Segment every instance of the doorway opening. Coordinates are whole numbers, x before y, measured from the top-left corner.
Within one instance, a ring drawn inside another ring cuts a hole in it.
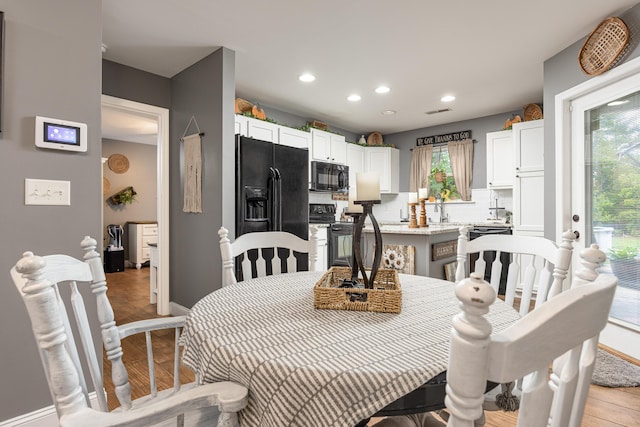
[[[156,215],[158,226],[157,244],[158,264],[155,287],[155,299],[157,303],[157,314],[162,315],[171,315],[169,304],[169,180],[169,109],[127,100],[106,95],[102,95],[102,110],[112,113],[114,117],[127,117],[130,123],[135,123],[135,119],[139,118],[141,123],[155,122],[155,134],[151,135],[149,130],[143,127],[127,126],[124,133],[138,134],[139,138],[155,138],[157,168],[156,169]],[[135,139],[133,135],[116,138],[125,141]],[[154,286],[150,286],[150,292],[154,292]],[[103,130],[107,124],[103,123]],[[150,300],[154,299],[150,293]]]

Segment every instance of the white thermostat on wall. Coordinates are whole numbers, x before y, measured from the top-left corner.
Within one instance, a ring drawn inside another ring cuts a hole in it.
[[[38,116],[35,116],[35,145],[38,147],[52,149],[80,152],[87,152],[87,125],[84,123],[80,123]]]

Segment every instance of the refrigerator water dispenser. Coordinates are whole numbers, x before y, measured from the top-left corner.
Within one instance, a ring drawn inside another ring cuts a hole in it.
[[[250,221],[268,221],[268,204],[267,189],[259,187],[255,187],[245,186],[245,220]]]

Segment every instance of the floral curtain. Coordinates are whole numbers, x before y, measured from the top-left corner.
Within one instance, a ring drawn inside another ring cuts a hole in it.
[[[431,170],[433,149],[432,145],[415,146],[412,153],[410,180],[410,192],[417,192],[419,188],[429,188],[429,177]]]
[[[449,142],[447,146],[450,160],[451,167],[455,183],[462,200],[467,201],[471,201],[471,184],[473,172],[472,166],[473,162],[473,142],[470,138],[462,141]]]

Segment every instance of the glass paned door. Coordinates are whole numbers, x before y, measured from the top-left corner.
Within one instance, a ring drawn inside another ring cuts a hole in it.
[[[585,246],[595,242],[607,255],[608,259],[600,273],[612,273],[618,277],[619,282],[610,317],[632,329],[640,332],[640,92],[636,86],[633,92],[621,95],[613,88],[586,97],[574,103],[574,126],[583,126],[577,134],[583,134],[582,147],[575,147],[582,138],[574,138],[573,158],[575,168],[572,183],[572,206],[580,218],[579,230],[584,238],[580,239]]]

